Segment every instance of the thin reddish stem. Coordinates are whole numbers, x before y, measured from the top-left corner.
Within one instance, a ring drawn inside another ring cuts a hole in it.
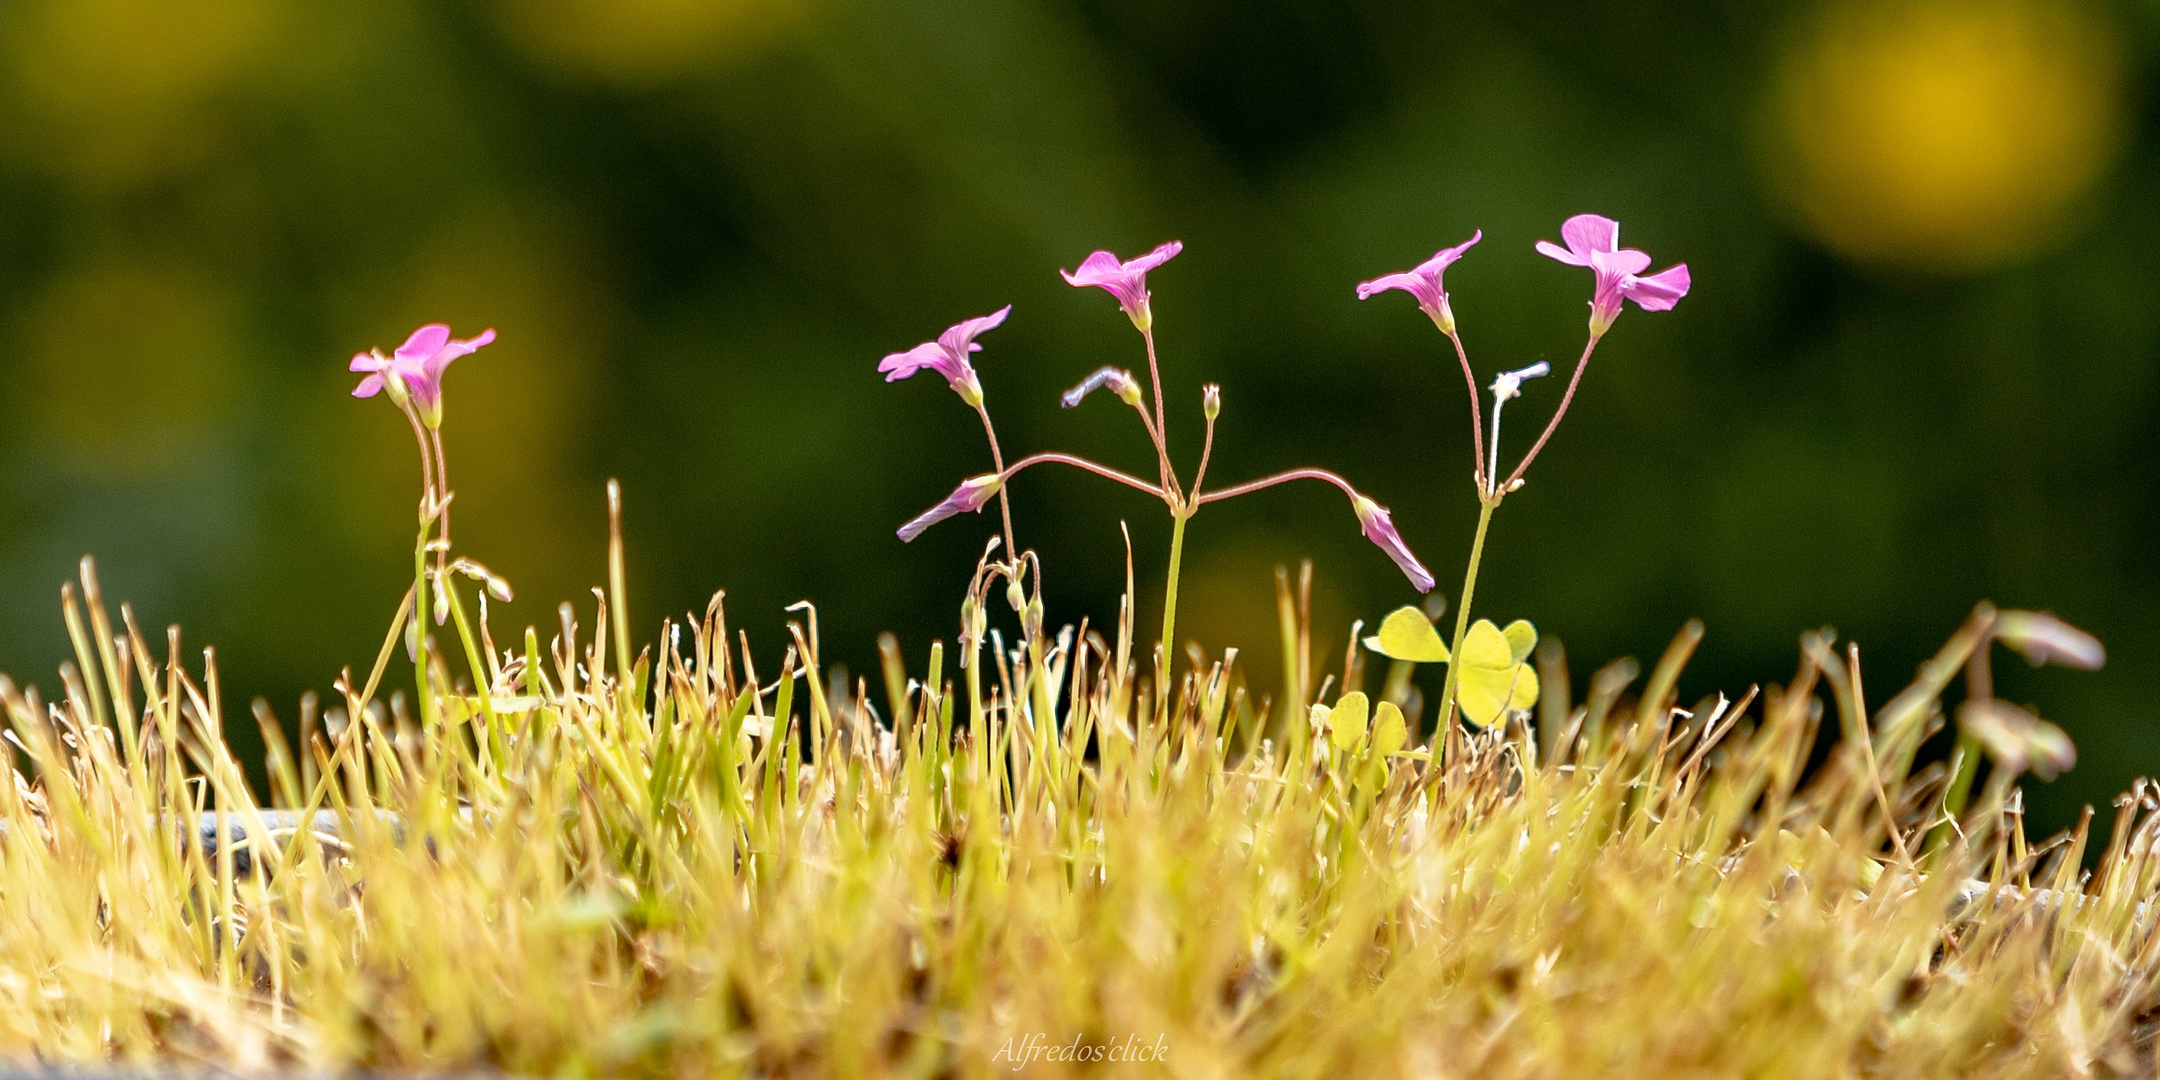
[[[1260,490],[1298,479],[1312,479],[1327,482],[1339,488],[1355,502],[1361,496],[1346,480],[1327,470],[1312,468],[1300,468],[1226,488],[1198,494],[1193,502],[1198,505],[1230,498]]]
[[[984,405],[977,403],[975,409],[983,423],[993,455],[993,463],[998,473],[1005,474],[1005,466],[1000,446],[991,420]],[[1000,504],[1006,548],[1010,559],[1018,559],[1018,550],[1015,542],[1007,492],[1001,487],[997,494]]]
[[[1566,413],[1589,360],[1600,339],[1599,335],[1593,335],[1588,341],[1575,369],[1562,400],[1548,424],[1532,447],[1504,482],[1493,489],[1493,494],[1503,494],[1519,480],[1550,438]]]
[[[1182,490],[1177,484],[1167,453],[1161,431],[1156,425],[1143,404],[1133,404],[1158,454],[1159,478],[1164,490],[1172,493],[1178,501],[1182,501]]]
[[[1449,329],[1447,335],[1453,345],[1466,381],[1473,420],[1473,479],[1482,494],[1488,492],[1489,488],[1485,472],[1481,408],[1476,377],[1467,359],[1466,351],[1457,332]]]
[[[1195,493],[1200,491],[1211,456],[1215,432],[1215,417],[1207,417],[1203,450],[1193,483]],[[1198,499],[1193,505],[1198,505]]]
[[[1163,489],[1131,475],[1077,456],[1058,452],[1043,452],[1024,458],[998,473],[1002,483],[1021,471],[1037,464],[1048,463],[1060,463],[1073,466],[1169,501]]]
[[[1143,331],[1150,371],[1158,449],[1168,470],[1167,429],[1164,414],[1163,397],[1152,327]]]
[[[428,444],[425,427],[409,404],[400,404],[401,410],[407,418],[414,432],[418,446],[423,470],[424,495],[432,503],[436,485],[433,456]]]

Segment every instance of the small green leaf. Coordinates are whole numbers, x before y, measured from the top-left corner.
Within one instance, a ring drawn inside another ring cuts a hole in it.
[[[1393,702],[1383,701],[1377,707],[1372,732],[1374,748],[1382,758],[1398,751],[1406,744],[1408,736],[1407,726],[1403,714]]]
[[[1367,648],[1396,660],[1429,663],[1448,662],[1450,650],[1421,609],[1415,606],[1404,606],[1387,616],[1376,634],[1365,637],[1364,643]]]
[[[1369,701],[1365,693],[1352,691],[1340,697],[1330,714],[1331,739],[1336,746],[1346,752],[1356,747],[1366,733],[1369,716]]]
[[[1488,620],[1480,620],[1467,631],[1460,651],[1462,668],[1457,674],[1457,700],[1464,716],[1480,727],[1489,725],[1505,711],[1528,709],[1538,701],[1539,680],[1523,661],[1535,646],[1536,632],[1528,621],[1517,620],[1504,633]]]
[[[1535,647],[1537,640],[1537,634],[1532,624],[1526,620],[1518,619],[1507,626],[1502,632],[1510,647],[1512,663],[1520,664],[1526,661]]]
[[[1471,669],[1501,669],[1514,664],[1512,644],[1491,621],[1480,619],[1469,628],[1461,645],[1461,658],[1467,673]]]

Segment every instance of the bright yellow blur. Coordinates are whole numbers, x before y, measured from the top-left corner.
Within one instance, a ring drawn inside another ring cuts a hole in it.
[[[815,0],[499,0],[498,7],[505,29],[534,58],[564,69],[617,81],[636,82],[688,72],[750,54],[802,19]]]
[[[2032,0],[1877,0],[1833,5],[1784,60],[1772,101],[1776,180],[1820,239],[1839,253],[1860,261],[1948,271],[1983,269],[2018,260],[2061,232],[2077,199],[2093,185],[2118,152],[2125,129],[2121,58],[2109,27],[2080,7]]]

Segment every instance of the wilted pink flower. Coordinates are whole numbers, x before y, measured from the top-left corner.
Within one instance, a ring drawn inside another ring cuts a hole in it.
[[[394,399],[408,395],[430,428],[441,424],[441,379],[448,365],[457,358],[470,354],[496,339],[492,327],[471,340],[451,340],[449,326],[438,323],[419,326],[390,357],[383,357],[378,350],[355,355],[348,370],[368,373],[352,393],[355,397],[368,398],[388,387]]]
[[[1383,291],[1397,289],[1411,293],[1420,306],[1444,333],[1454,333],[1455,322],[1442,281],[1444,271],[1463,256],[1466,251],[1482,239],[1482,231],[1478,230],[1470,239],[1459,245],[1441,250],[1430,259],[1408,272],[1387,275],[1359,284],[1356,291],[1359,299],[1367,299]]]
[[[1684,262],[1644,278],[1636,276],[1652,262],[1650,256],[1638,250],[1617,247],[1618,222],[1601,216],[1583,213],[1567,220],[1560,231],[1567,245],[1565,249],[1544,240],[1536,244],[1538,252],[1568,265],[1590,267],[1596,275],[1590,324],[1592,336],[1601,336],[1616,318],[1626,298],[1648,312],[1669,310],[1690,290],[1690,275]]]
[[[1126,262],[1120,262],[1116,255],[1106,250],[1095,251],[1085,258],[1075,272],[1059,271],[1068,284],[1078,287],[1100,287],[1111,293],[1137,328],[1144,333],[1150,329],[1152,319],[1145,279],[1147,273],[1182,252],[1182,242],[1174,240],[1163,244],[1147,254]]]
[[[1361,495],[1356,497],[1354,505],[1363,532],[1367,539],[1379,546],[1400,568],[1419,592],[1429,592],[1434,586],[1436,581],[1408,548],[1393,525],[1389,511],[1368,498]]]
[[[1111,366],[1105,366],[1092,373],[1080,384],[1062,396],[1061,402],[1065,408],[1076,408],[1086,397],[1098,389],[1107,388],[1128,405],[1137,405],[1142,397],[1139,385],[1130,372]]]
[[[981,385],[968,358],[970,353],[982,351],[982,346],[972,340],[978,335],[1002,324],[1012,310],[1010,304],[988,315],[966,320],[947,329],[936,341],[926,342],[904,352],[889,354],[881,361],[878,370],[887,374],[887,382],[908,378],[921,368],[930,368],[947,378],[954,390],[971,406],[980,405],[983,398]]]
[[[910,542],[936,523],[964,511],[980,511],[1002,486],[1003,480],[999,474],[992,473],[978,476],[966,480],[938,505],[903,525],[896,533],[903,542]]]

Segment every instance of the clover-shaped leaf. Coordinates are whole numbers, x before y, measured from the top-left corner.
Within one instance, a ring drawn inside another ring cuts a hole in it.
[[[1458,659],[1457,699],[1465,716],[1480,727],[1489,725],[1506,710],[1526,710],[1537,702],[1539,689],[1538,677],[1525,663],[1538,640],[1534,627],[1527,620],[1516,620],[1503,631],[1488,620],[1479,620],[1466,632]]]
[[[1345,753],[1355,748],[1366,734],[1369,717],[1369,699],[1363,692],[1352,691],[1341,696],[1331,711],[1329,718],[1332,742]]]
[[[1363,641],[1367,648],[1396,660],[1430,663],[1449,661],[1449,650],[1429,618],[1417,606],[1404,606],[1387,616],[1376,634],[1367,636]]]
[[[1371,733],[1374,750],[1383,758],[1402,749],[1408,739],[1407,725],[1401,710],[1391,701],[1382,701],[1376,709]]]

